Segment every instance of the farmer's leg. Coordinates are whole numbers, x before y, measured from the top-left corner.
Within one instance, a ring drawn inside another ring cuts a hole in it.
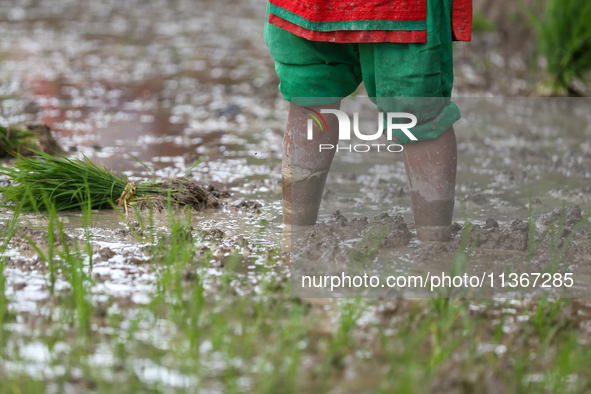
[[[338,137],[338,126],[336,116],[324,116],[329,130],[321,130],[314,119],[313,141],[307,140],[307,123],[313,118],[310,114],[321,120],[312,110],[319,112],[323,108],[339,108],[341,98],[353,93],[361,82],[358,45],[309,41],[271,24],[265,23],[265,40],[271,55],[275,61],[275,68],[280,80],[279,89],[285,100],[290,101],[290,112],[283,147],[283,164],[282,168],[284,208],[284,224],[311,225],[316,221],[324,184],[335,150],[324,150],[320,153],[319,144],[324,143],[336,146]]]
[[[336,116],[325,116],[326,124],[313,122],[313,140],[308,140],[307,134],[308,120],[312,120],[313,111],[320,113],[321,109],[340,109],[340,101],[331,105],[308,107],[302,107],[290,102],[290,110],[283,145],[282,177],[283,185],[283,212],[285,224],[300,225],[312,225],[316,222],[325,183],[334,155],[336,146],[338,142],[338,122]],[[320,149],[321,144],[331,145],[333,149]]]
[[[360,56],[365,85],[381,111],[388,112],[409,112],[417,117],[417,125],[410,130],[419,141],[413,141],[400,130],[395,130],[394,139],[404,146],[403,156],[410,187],[412,206],[419,239],[427,241],[448,241],[453,211],[457,154],[455,136],[452,126],[460,117],[459,109],[450,99],[453,82],[453,63],[451,21],[452,0],[427,0],[427,43],[407,44],[384,43],[380,44],[365,44],[360,46]],[[408,123],[407,119],[399,123]]]
[[[452,126],[447,131],[437,138],[423,141],[413,144],[405,144],[403,152],[406,172],[409,180],[410,193],[418,239],[426,241],[447,241],[450,237],[450,225],[452,220],[454,204],[457,152],[455,133]]]

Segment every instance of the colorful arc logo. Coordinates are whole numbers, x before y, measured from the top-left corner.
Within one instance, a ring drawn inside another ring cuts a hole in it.
[[[307,107],[302,107],[305,109],[312,112],[312,113],[303,112],[312,117],[320,127],[321,131],[324,131],[325,126],[328,132],[328,128],[327,123],[324,118],[319,112]],[[323,128],[323,123],[324,125],[324,127]]]

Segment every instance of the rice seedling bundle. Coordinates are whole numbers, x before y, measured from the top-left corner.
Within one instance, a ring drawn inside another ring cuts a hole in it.
[[[525,9],[538,34],[538,51],[545,56],[547,63],[547,71],[551,78],[550,86],[554,94],[565,90],[570,96],[577,96],[581,94],[572,86],[575,79],[584,83],[589,82],[591,75],[591,0],[548,0],[545,10],[541,16],[536,16],[530,9]]]
[[[116,205],[125,207],[127,212],[127,204],[156,202],[161,207],[169,201],[175,205],[189,205],[196,209],[200,209],[219,206],[219,201],[211,193],[193,181],[183,180],[149,181],[136,184],[110,172],[105,167],[96,165],[86,157],[82,159],[67,158],[63,157],[59,158],[40,152],[35,151],[37,156],[31,157],[20,156],[11,167],[0,167],[0,174],[8,178],[10,185],[0,188],[2,195],[2,206],[10,208],[22,203],[22,211],[48,211],[53,204],[57,211],[88,208],[99,209]]]

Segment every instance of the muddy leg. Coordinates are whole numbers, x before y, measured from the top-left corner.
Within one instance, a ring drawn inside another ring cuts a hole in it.
[[[338,140],[338,121],[334,115],[323,115],[327,123],[328,129],[320,119],[323,129],[313,120],[313,140],[307,140],[308,121],[314,118],[307,114],[314,112],[291,103],[288,121],[283,142],[282,178],[283,184],[283,206],[284,224],[300,226],[314,225],[316,221],[326,179],[335,153],[335,149],[325,149],[319,151],[319,144],[329,144],[336,147]],[[323,108],[340,109],[340,101],[331,105],[319,107],[306,107],[318,112]]]
[[[404,145],[404,158],[406,171],[409,181],[411,198],[418,239],[424,241],[448,241],[450,237],[450,227],[453,215],[457,156],[457,148],[454,130],[451,126],[445,133],[435,140],[430,140]]]

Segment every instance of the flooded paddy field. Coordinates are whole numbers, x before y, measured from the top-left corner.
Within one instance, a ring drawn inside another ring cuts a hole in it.
[[[591,333],[591,302],[586,299],[537,299],[521,295],[476,299],[348,299],[292,298],[290,260],[283,244],[281,206],[281,143],[288,107],[277,91],[278,80],[262,38],[265,3],[253,1],[105,1],[0,0],[0,125],[40,123],[48,124],[65,150],[75,158],[83,155],[130,180],[186,176],[218,192],[220,208],[188,212],[131,211],[128,216],[116,210],[15,215],[6,207],[0,211],[3,258],[0,267],[0,392],[254,392],[411,392],[589,392],[591,384],[587,371]],[[392,239],[392,264],[451,264],[459,259],[469,264],[557,264],[586,285],[591,261],[590,215],[591,211],[591,102],[586,99],[553,99],[537,106],[533,99],[475,100],[457,97],[464,118],[456,124],[459,148],[454,240],[449,244],[422,244],[416,240],[402,157],[388,153],[367,158],[337,154],[326,188],[316,231],[342,232],[346,245],[371,224],[393,218],[400,233]],[[531,92],[525,77],[528,59],[510,54],[494,31],[474,37],[477,45],[458,44],[456,96],[481,95],[512,96]]]

